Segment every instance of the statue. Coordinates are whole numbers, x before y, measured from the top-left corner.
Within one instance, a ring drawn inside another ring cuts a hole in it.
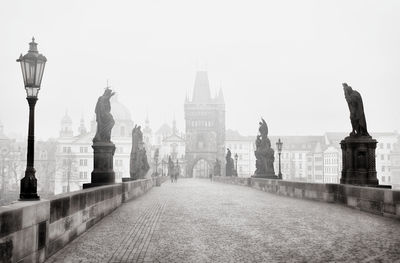
[[[134,180],[141,179],[145,178],[146,174],[150,168],[147,160],[147,156],[143,141],[143,134],[141,130],[141,126],[135,125],[132,131],[132,146],[130,158],[130,177]]]
[[[342,172],[340,182],[342,184],[348,184],[375,187],[379,185],[376,168],[376,153],[375,155],[377,141],[370,136],[367,130],[367,126],[364,112],[363,103],[360,93],[354,90],[345,83],[343,83],[344,95],[349,107],[352,130],[348,137],[344,138],[341,142],[342,156]]]
[[[360,93],[348,86],[347,83],[343,83],[344,94],[350,111],[350,116],[352,128],[352,133],[351,131],[350,136],[354,137],[355,136],[370,136],[367,130],[367,126],[363,106],[363,102]]]
[[[214,176],[221,176],[221,161],[220,163],[219,159],[216,159],[215,163],[214,164]]]
[[[235,174],[234,171],[234,162],[232,157],[230,156],[232,155],[230,150],[231,149],[227,148],[226,161],[226,176],[233,176]]]
[[[115,123],[115,122],[111,113],[111,109],[110,98],[115,94],[108,86],[105,90],[103,95],[99,97],[95,109],[97,125],[97,130],[92,144],[93,152],[94,168],[91,174],[91,182],[83,184],[83,189],[115,183],[115,174],[113,167],[114,162],[113,158],[115,151],[115,145],[111,141],[111,131]]]
[[[114,119],[110,112],[111,111],[110,98],[116,93],[107,87],[103,95],[99,97],[95,108],[97,127],[97,131],[95,136],[93,139],[93,143],[100,142],[110,142],[111,136],[111,131],[115,123]]]
[[[277,178],[274,171],[274,151],[271,147],[271,143],[268,137],[268,127],[263,117],[259,123],[259,135],[257,135],[255,143],[256,147],[255,155],[256,159],[256,169],[254,177]]]

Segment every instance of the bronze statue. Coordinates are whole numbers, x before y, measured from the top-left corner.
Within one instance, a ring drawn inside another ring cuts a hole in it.
[[[351,131],[350,136],[354,137],[355,136],[370,136],[367,130],[367,126],[363,106],[363,102],[360,93],[348,86],[347,83],[343,83],[344,94],[350,111],[350,116],[352,128],[352,133]]]
[[[95,137],[93,138],[93,142],[110,142],[111,136],[111,131],[115,123],[114,119],[110,112],[111,111],[110,98],[116,93],[107,87],[103,95],[99,97],[95,109],[97,125],[97,131]]]
[[[137,179],[141,179],[145,178],[146,174],[150,168],[149,164],[148,163],[147,156],[143,141],[143,134],[141,130],[141,126],[138,126],[136,124],[132,131],[132,146],[130,160],[130,177],[135,180]]]
[[[232,156],[231,158],[232,153],[231,155],[231,151],[228,147],[227,149],[226,160],[226,176],[233,176],[235,174],[234,167],[234,162]]]
[[[256,159],[256,166],[255,177],[275,177],[274,166],[273,167],[274,159],[274,151],[271,147],[271,143],[268,137],[268,127],[264,119],[262,117],[259,123],[259,135],[257,135],[255,143],[256,147],[256,151],[254,152]]]

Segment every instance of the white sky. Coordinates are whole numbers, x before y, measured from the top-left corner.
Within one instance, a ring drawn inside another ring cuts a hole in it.
[[[36,137],[45,139],[58,136],[60,121],[66,109],[74,120],[75,131],[83,113],[88,126],[97,99],[102,93],[108,79],[122,102],[130,109],[135,123],[143,124],[147,110],[153,130],[165,122],[171,123],[174,112],[180,129],[184,130],[183,105],[186,92],[193,90],[195,70],[208,69],[212,93],[222,86],[226,102],[226,127],[239,130],[243,134],[256,134],[260,115],[265,117],[272,135],[321,134],[326,131],[350,131],[349,113],[340,83],[347,82],[363,96],[369,132],[400,130],[400,1],[349,1],[280,1],[231,1],[202,0],[198,1],[53,1],[1,1],[0,6],[0,117],[7,133],[13,132],[25,135],[27,131],[28,110],[20,67],[15,60],[21,52],[26,54],[31,37],[35,36],[39,49],[48,59],[36,108]]]

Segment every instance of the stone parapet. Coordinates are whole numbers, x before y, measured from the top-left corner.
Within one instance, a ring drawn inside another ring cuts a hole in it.
[[[395,218],[400,219],[400,191],[388,189],[369,187],[357,186],[345,184],[330,184],[312,183],[287,181],[271,179],[251,178],[213,177],[216,182],[247,186],[263,191],[286,196],[291,197],[325,202],[342,204],[362,211]]]
[[[124,202],[135,199],[148,191],[158,183],[159,185],[169,178],[165,177],[167,179],[159,178],[143,179],[139,180],[91,188],[54,196],[50,200],[30,201],[17,201],[7,206],[0,207],[0,262],[42,262],[98,222],[104,217],[120,206]]]

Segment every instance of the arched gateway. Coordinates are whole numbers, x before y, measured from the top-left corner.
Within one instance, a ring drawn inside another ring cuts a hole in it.
[[[198,71],[196,76],[192,99],[186,98],[184,108],[185,112],[186,134],[186,143],[185,152],[187,175],[190,177],[208,177],[213,167],[214,162],[217,158],[224,164],[225,142],[225,105],[222,90],[219,91],[218,95],[212,98],[209,86],[208,76],[206,71]]]

